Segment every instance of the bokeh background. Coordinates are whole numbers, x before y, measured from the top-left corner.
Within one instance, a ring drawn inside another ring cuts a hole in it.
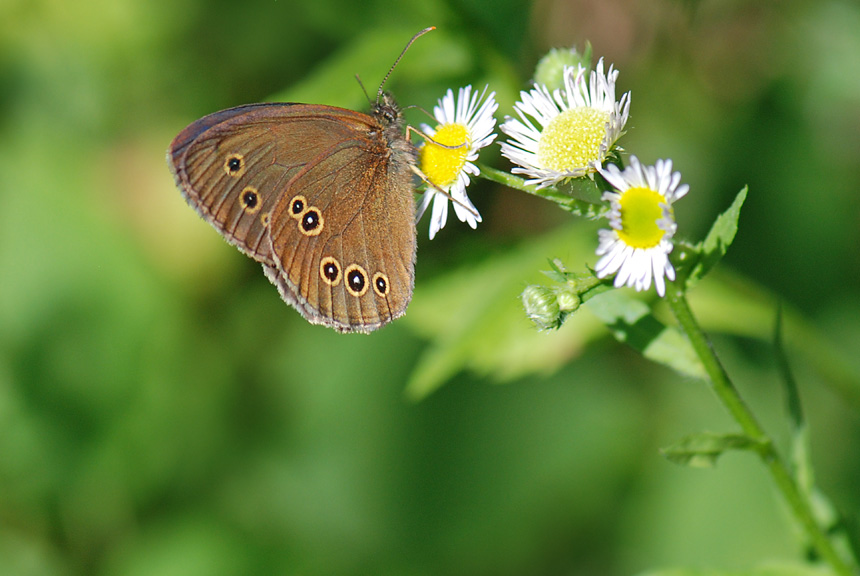
[[[779,440],[788,436],[769,332],[778,301],[798,327],[788,345],[808,412],[817,481],[849,516],[860,509],[860,359],[860,5],[847,0],[768,1],[682,0],[402,0],[395,2],[340,0],[3,0],[0,4],[0,575],[213,576],[241,574],[412,575],[627,575],[670,566],[731,570],[802,560],[804,550],[757,460],[747,454],[729,454],[712,471],[675,467],[658,450],[695,431],[734,429],[703,384],[648,362],[615,341],[585,308],[558,333],[536,333],[519,310],[518,293],[558,256],[573,270],[593,263],[597,224],[575,220],[543,200],[479,181],[470,194],[485,219],[476,232],[454,221],[431,243],[421,222],[415,296],[407,316],[371,336],[345,336],[306,323],[282,301],[256,265],[229,246],[182,201],[163,159],[169,141],[190,121],[221,108],[265,100],[304,101],[367,109],[355,73],[372,92],[413,32],[435,25],[408,53],[387,84],[401,103],[430,108],[448,87],[491,84],[505,116],[538,59],[549,47],[591,44],[620,70],[620,91],[632,90],[631,121],[622,145],[646,162],[669,156],[692,190],[676,207],[681,236],[697,241],[743,185],[751,186],[737,239],[721,268],[693,293],[693,304],[745,396]],[[483,160],[506,168],[494,145]],[[412,108],[412,124],[427,120]]]

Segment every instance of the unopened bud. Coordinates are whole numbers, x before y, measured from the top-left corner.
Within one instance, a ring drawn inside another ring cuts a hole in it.
[[[559,291],[556,295],[557,302],[560,310],[563,313],[570,313],[578,309],[581,303],[581,299],[576,293],[567,291]]]
[[[536,324],[539,329],[545,330],[558,328],[561,323],[561,313],[558,301],[555,293],[552,289],[542,286],[532,285],[527,287],[522,293],[521,297],[526,313],[530,320]]]
[[[562,87],[565,67],[572,67],[575,71],[580,65],[584,68],[590,67],[590,46],[588,46],[585,54],[580,54],[575,48],[555,48],[550,50],[538,63],[535,70],[534,79],[536,83],[544,85],[551,92]]]

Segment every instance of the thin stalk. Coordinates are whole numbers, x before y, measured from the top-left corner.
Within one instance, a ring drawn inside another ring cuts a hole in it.
[[[538,188],[533,185],[526,185],[524,179],[512,174],[487,166],[479,165],[481,178],[554,202],[560,207],[574,214],[595,220],[608,210],[608,206],[600,201],[601,192],[592,180],[585,178],[574,179],[567,183],[566,187],[563,191],[555,187]]]
[[[766,433],[740,395],[719,360],[707,337],[698,324],[683,291],[672,288],[667,296],[667,302],[683,330],[686,334],[710,378],[709,383],[715,394],[746,435],[756,440],[759,447],[756,451],[766,467],[797,521],[822,559],[832,567],[835,573],[844,576],[857,576],[857,567],[840,556],[823,527],[819,525],[808,497],[801,489],[777,450],[773,441]]]

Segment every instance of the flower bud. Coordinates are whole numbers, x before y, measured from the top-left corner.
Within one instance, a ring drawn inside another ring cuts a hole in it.
[[[575,292],[567,291],[557,291],[556,298],[560,311],[565,314],[568,314],[578,309],[581,304],[581,298]]]
[[[563,75],[565,67],[571,67],[577,69],[580,64],[585,68],[590,67],[590,46],[587,46],[585,54],[580,54],[575,48],[552,48],[538,63],[535,70],[534,79],[537,84],[545,85],[550,92],[563,87]]]
[[[551,289],[543,286],[532,285],[527,287],[522,293],[521,297],[526,313],[530,320],[536,324],[539,329],[544,330],[558,328],[561,324],[561,312],[555,292]]]

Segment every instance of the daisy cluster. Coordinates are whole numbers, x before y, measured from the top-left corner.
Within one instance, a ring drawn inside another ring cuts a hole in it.
[[[571,179],[600,177],[613,189],[604,192],[602,199],[608,206],[608,229],[600,230],[595,271],[599,279],[614,275],[614,286],[629,286],[639,291],[648,290],[653,285],[660,296],[665,296],[666,280],[675,280],[675,271],[669,259],[676,229],[672,204],[688,192],[688,186],[680,184],[681,174],[672,171],[672,160],[661,160],[647,167],[632,155],[627,168],[619,168],[617,140],[624,134],[630,107],[630,92],[616,98],[616,84],[619,73],[612,65],[605,66],[602,57],[591,71],[580,63],[561,67],[561,82],[552,90],[545,83],[535,82],[531,90],[523,91],[514,106],[515,117],[507,116],[500,129],[509,139],[501,144],[501,153],[515,165],[511,172],[526,177],[524,184],[538,189],[563,187]],[[477,92],[469,86],[459,89],[456,99],[452,90],[439,100],[433,115],[438,125],[421,127],[425,142],[420,149],[419,167],[428,186],[418,208],[418,218],[431,206],[430,235],[431,239],[446,225],[449,200],[459,220],[475,228],[482,218],[466,193],[470,178],[481,174],[476,162],[480,149],[494,142],[496,121],[493,115],[498,108],[494,92]]]

